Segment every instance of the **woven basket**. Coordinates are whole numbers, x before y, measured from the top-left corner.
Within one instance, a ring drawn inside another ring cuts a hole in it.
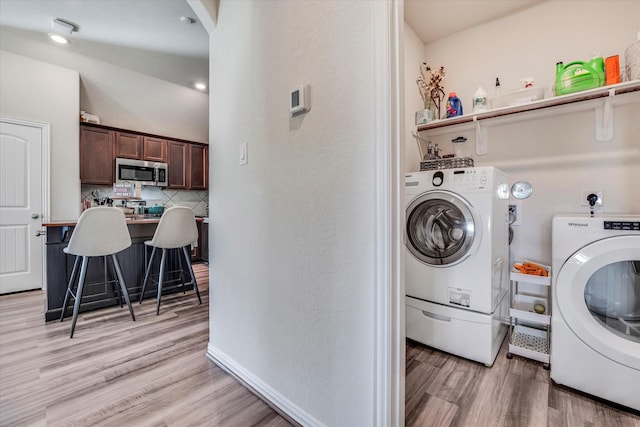
[[[465,168],[474,166],[474,162],[472,158],[466,157],[461,157],[455,158],[438,159],[423,161],[420,162],[420,171],[444,169]]]
[[[629,81],[636,80],[640,79],[640,40],[635,42],[630,46],[626,49],[625,54],[626,80]]]

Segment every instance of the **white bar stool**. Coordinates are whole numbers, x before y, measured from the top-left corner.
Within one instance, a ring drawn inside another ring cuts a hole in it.
[[[123,211],[112,207],[94,207],[84,211],[77,222],[68,245],[63,251],[76,257],[62,307],[61,320],[63,322],[70,295],[75,299],[73,313],[70,338],[73,336],[82,297],[88,262],[91,257],[106,257],[110,257],[114,266],[121,293],[127,303],[133,322],[135,318],[125,283],[116,254],[121,251],[131,246],[131,240]],[[82,257],[82,263],[76,293],[73,292],[74,280],[77,273],[80,257]]]
[[[192,267],[190,254],[186,247],[198,241],[198,232],[194,214],[192,209],[188,207],[175,206],[166,210],[161,218],[152,240],[145,242],[145,245],[153,247],[152,253],[147,267],[142,289],[140,296],[140,305],[144,296],[147,282],[150,277],[150,273],[157,248],[162,249],[162,253],[157,282],[157,301],[156,314],[159,314],[159,310],[162,292],[162,286],[164,281],[166,256],[169,249],[180,249],[184,256],[190,277],[200,305],[201,299]],[[178,258],[180,265],[180,269],[175,272],[179,272],[183,287],[185,286],[183,265],[179,253]]]

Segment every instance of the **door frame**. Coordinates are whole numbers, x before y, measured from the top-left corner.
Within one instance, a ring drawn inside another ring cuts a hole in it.
[[[374,52],[375,136],[374,227],[373,233],[374,243],[374,427],[403,426],[405,418],[405,352],[406,348],[405,313],[405,274],[404,267],[405,257],[403,234],[405,220],[404,165],[404,20],[404,0],[387,0],[374,3],[375,48]]]
[[[41,179],[41,202],[42,210],[41,215],[42,223],[48,222],[50,218],[50,124],[47,123],[21,119],[5,116],[0,116],[0,122],[22,126],[34,127],[40,129],[42,137],[41,140],[42,144],[41,149],[42,170]],[[46,274],[46,242],[43,242],[42,249],[42,258],[43,262],[42,275],[42,289],[47,289]]]

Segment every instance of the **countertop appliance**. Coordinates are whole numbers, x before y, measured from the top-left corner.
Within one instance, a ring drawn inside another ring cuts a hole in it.
[[[551,359],[551,378],[556,382],[640,411],[640,214],[590,217],[586,215],[554,215],[552,226],[552,269],[554,273],[552,280]]]
[[[409,338],[457,355],[491,365],[507,332],[508,306],[508,278],[509,270],[508,247],[508,180],[505,174],[493,167],[473,167],[469,168],[417,172],[406,175],[405,184],[407,202],[405,240],[406,252],[406,297],[407,306],[406,331]]]
[[[136,160],[121,158],[116,158],[116,183],[131,182],[141,182],[142,185],[156,186],[163,187],[167,186],[168,176],[168,167],[167,163],[153,162]]]

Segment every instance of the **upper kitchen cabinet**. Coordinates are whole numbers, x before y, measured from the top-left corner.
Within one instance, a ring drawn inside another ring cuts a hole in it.
[[[187,147],[186,143],[175,141],[168,141],[167,146],[168,150],[168,188],[175,189],[187,189],[188,164]]]
[[[167,140],[153,137],[144,136],[143,141],[142,159],[146,161],[150,161],[166,163],[167,161]]]
[[[123,158],[164,163],[168,163],[168,188],[172,189],[193,190],[206,190],[208,186],[208,148],[206,144],[198,143],[101,125],[81,123],[81,177],[82,183],[104,185],[110,185],[114,183],[115,173],[115,158]]]
[[[97,128],[80,126],[80,179],[83,184],[110,185],[114,183],[114,152],[113,133],[108,130]]]
[[[189,161],[190,165],[189,178],[189,189],[194,190],[206,190],[208,181],[207,177],[208,167],[208,148],[203,145],[189,144]]]
[[[168,188],[175,189],[200,190],[206,190],[208,181],[208,149],[206,145],[186,143],[175,141],[168,141]]]
[[[115,132],[115,158],[123,158],[141,160],[142,158],[142,141],[143,137],[140,135],[129,133],[119,132]]]
[[[167,142],[165,139],[131,133],[119,132],[115,132],[115,157],[166,163],[167,161]]]

